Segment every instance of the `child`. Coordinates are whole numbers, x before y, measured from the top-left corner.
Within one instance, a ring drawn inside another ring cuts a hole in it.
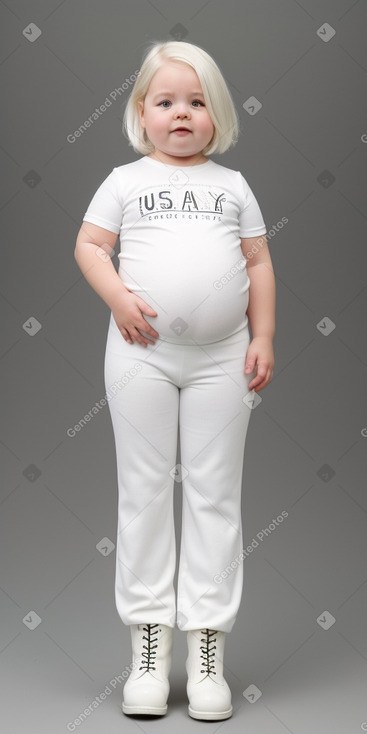
[[[105,381],[115,441],[119,497],[115,595],[117,610],[124,624],[130,625],[133,657],[130,675],[124,686],[122,710],[126,714],[166,714],[174,627],[187,632],[188,654],[186,662],[189,715],[197,719],[221,720],[232,716],[231,692],[222,672],[225,635],[232,630],[241,599],[243,578],[242,559],[241,492],[244,449],[253,396],[271,382],[274,363],[272,342],[275,330],[275,280],[265,235],[266,227],[254,194],[241,173],[213,162],[208,155],[224,152],[238,141],[239,119],[219,67],[204,50],[188,42],[172,41],[150,45],[126,107],[123,128],[135,151],[145,155],[134,162],[115,167],[99,187],[89,205],[76,241],[75,258],[87,280],[111,309],[105,356]],[[174,479],[183,483],[182,531],[177,592],[177,619],[173,582],[176,558],[173,506]],[[118,274],[110,258],[119,233],[121,245]],[[181,464],[175,462],[179,427]],[[248,317],[253,335],[250,343]]]

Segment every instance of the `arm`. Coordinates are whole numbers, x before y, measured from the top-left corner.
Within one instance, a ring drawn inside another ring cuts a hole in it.
[[[254,389],[258,392],[269,384],[273,374],[274,358],[272,341],[275,333],[275,310],[276,300],[274,271],[265,235],[260,237],[248,238],[241,238],[241,246],[242,252],[247,261],[247,270],[250,281],[249,302],[247,313],[253,338],[246,356],[245,374],[253,371],[257,362],[257,375],[249,384],[249,389]]]
[[[108,306],[112,311],[118,298],[123,294],[129,293],[115,269],[111,259],[118,235],[108,230],[88,222],[84,220],[77,237],[74,256],[77,263],[87,281]]]
[[[247,261],[246,267],[250,281],[249,298],[249,303],[247,311],[253,337],[267,337],[273,339],[275,332],[275,278],[270,254],[265,235],[253,238],[241,238],[241,246],[242,252]]]
[[[148,343],[155,344],[153,340],[141,334],[140,329],[155,339],[159,337],[158,333],[143,317],[142,313],[152,316],[157,316],[157,312],[140,297],[128,290],[114,267],[111,258],[117,239],[117,235],[109,230],[102,228],[84,220],[78,234],[74,252],[74,256],[85,278],[96,292],[105,302],[112,312],[117,326],[126,341],[131,344],[136,341],[146,347]]]

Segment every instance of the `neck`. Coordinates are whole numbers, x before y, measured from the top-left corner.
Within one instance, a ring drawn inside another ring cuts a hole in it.
[[[166,160],[166,154],[162,155],[159,151],[155,151],[147,156],[162,163],[165,163],[169,165],[186,166],[199,165],[206,162],[208,159],[202,153],[198,159],[194,156],[178,157],[180,156],[169,156],[170,160]]]

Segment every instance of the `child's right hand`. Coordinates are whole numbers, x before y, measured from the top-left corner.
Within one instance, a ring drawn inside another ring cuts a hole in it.
[[[137,329],[140,329],[157,339],[159,335],[143,317],[143,313],[150,316],[158,316],[152,307],[147,304],[142,298],[131,292],[120,294],[115,306],[111,310],[116,323],[122,335],[127,342],[131,344],[136,341],[144,346],[148,343],[155,344],[155,342],[142,335]]]

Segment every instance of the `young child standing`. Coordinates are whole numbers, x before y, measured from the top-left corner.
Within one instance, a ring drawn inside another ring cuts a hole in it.
[[[266,388],[273,376],[273,339],[275,331],[275,279],[265,235],[266,228],[257,200],[241,172],[221,166],[207,156],[222,153],[237,142],[239,122],[232,98],[217,64],[203,49],[183,41],[155,42],[147,52],[126,107],[123,128],[132,145],[143,157],[115,168],[100,185],[88,207],[76,241],[75,258],[86,279],[111,309],[105,356],[105,382],[115,441],[119,495],[115,594],[117,610],[124,624],[131,626],[132,670],[124,686],[122,710],[126,714],[166,714],[174,626],[187,633],[188,655],[186,662],[189,715],[197,719],[224,720],[232,715],[231,692],[223,674],[224,636],[232,630],[240,603],[243,585],[241,499],[244,447],[254,393]],[[181,482],[183,497],[181,542],[176,604],[173,582],[176,560],[173,500],[174,479]],[[121,242],[118,273],[110,260],[118,234]],[[175,463],[179,428],[181,465]]]

